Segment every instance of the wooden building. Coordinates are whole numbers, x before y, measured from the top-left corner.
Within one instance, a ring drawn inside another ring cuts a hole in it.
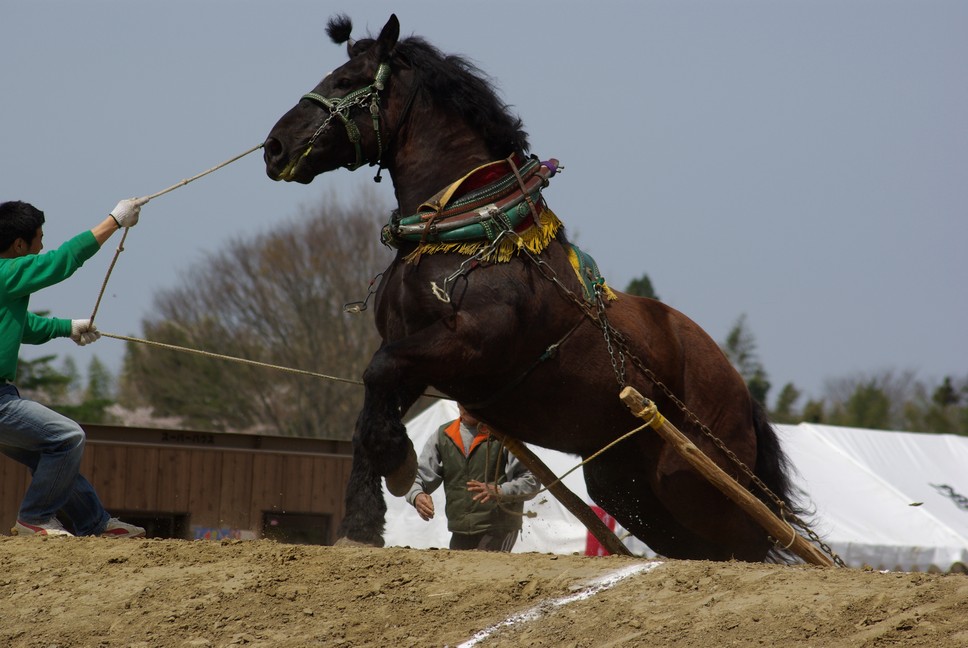
[[[149,536],[191,539],[252,538],[268,537],[288,542],[331,545],[344,512],[344,491],[351,466],[351,442],[345,441],[125,427],[86,424],[87,442],[80,472],[93,484],[110,515],[146,527]],[[30,478],[25,466],[0,455],[0,532],[7,534],[17,518],[18,508]]]

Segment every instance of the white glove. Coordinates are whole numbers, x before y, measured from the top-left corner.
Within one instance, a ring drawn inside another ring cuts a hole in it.
[[[143,198],[134,198],[120,201],[110,213],[118,225],[119,229],[123,227],[131,227],[136,225],[139,219],[141,206],[148,201]]]
[[[70,337],[74,342],[80,346],[84,346],[97,340],[101,337],[101,333],[97,329],[90,319],[82,319],[80,320],[72,320]]]

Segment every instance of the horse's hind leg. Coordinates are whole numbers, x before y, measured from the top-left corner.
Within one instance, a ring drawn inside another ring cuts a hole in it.
[[[672,558],[689,559],[710,559],[709,547],[686,527],[682,526],[654,495],[649,486],[649,477],[645,458],[635,454],[637,449],[628,441],[585,465],[584,474],[588,493],[592,500],[604,509],[628,531],[644,542],[656,553]]]
[[[657,467],[628,440],[590,463],[584,469],[589,495],[630,532],[659,554],[672,558],[688,559],[761,561],[770,546],[765,532],[702,477],[690,468],[665,476],[659,496],[653,489]]]
[[[733,559],[756,562],[763,561],[771,550],[772,543],[765,529],[745,510],[726,496],[704,476],[681,454],[669,444],[664,444],[658,454],[651,483],[654,494],[680,523],[705,540],[716,553],[710,559]],[[719,464],[721,468],[745,487],[748,481],[737,467],[711,444],[700,438],[694,443],[711,459]],[[739,434],[726,434],[733,429],[727,422],[714,423],[714,428],[724,432],[720,437],[746,465],[755,465],[755,455],[740,454]]]

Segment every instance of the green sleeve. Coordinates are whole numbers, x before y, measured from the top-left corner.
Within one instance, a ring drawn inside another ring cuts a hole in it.
[[[30,255],[8,260],[4,264],[4,271],[0,275],[0,280],[3,284],[0,290],[4,295],[4,300],[8,301],[29,295],[39,290],[58,283],[70,277],[85,261],[93,256],[100,248],[92,232],[88,230],[68,240],[57,249],[38,255]]]
[[[26,344],[42,344],[56,337],[68,337],[71,332],[71,320],[67,319],[50,317],[41,317],[31,312],[28,312],[22,342]]]

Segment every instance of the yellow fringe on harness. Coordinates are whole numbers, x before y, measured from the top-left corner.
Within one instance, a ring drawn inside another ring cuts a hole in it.
[[[539,216],[540,224],[529,228],[516,237],[503,239],[497,247],[481,257],[482,261],[488,262],[507,263],[523,248],[536,255],[544,251],[562,228],[562,223],[549,207],[544,206]],[[609,301],[617,300],[617,295],[598,273],[598,268],[583,265],[574,246],[566,246],[569,262],[581,284],[586,297],[590,301],[594,300],[594,284],[600,284],[605,298]],[[477,254],[486,247],[492,245],[489,240],[471,241],[422,243],[404,259],[408,263],[417,264],[423,254],[454,253],[470,256]],[[596,266],[592,260],[591,266]]]
[[[562,223],[546,205],[539,215],[540,224],[534,225],[523,232],[519,232],[517,237],[509,237],[502,240],[493,250],[481,257],[481,261],[504,263],[510,261],[522,246],[534,254],[539,254],[546,249],[562,227]],[[417,264],[423,254],[456,253],[470,256],[476,254],[492,244],[487,240],[474,241],[422,243],[404,259],[408,263]]]

